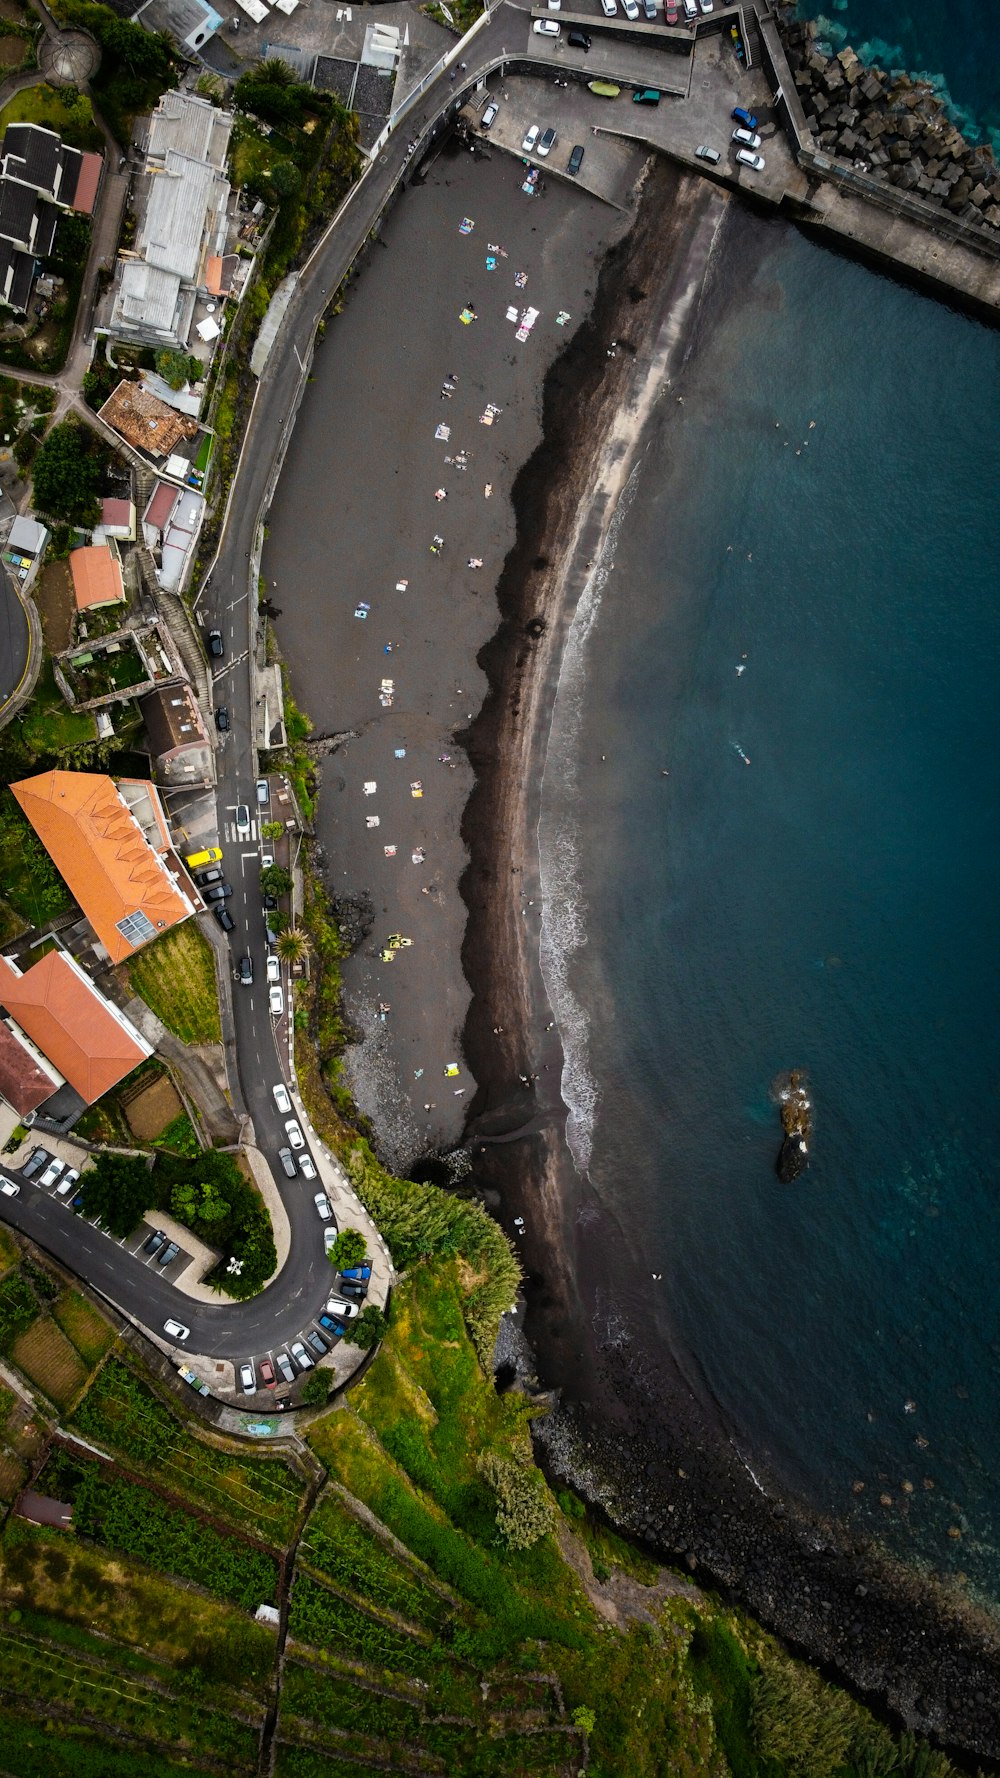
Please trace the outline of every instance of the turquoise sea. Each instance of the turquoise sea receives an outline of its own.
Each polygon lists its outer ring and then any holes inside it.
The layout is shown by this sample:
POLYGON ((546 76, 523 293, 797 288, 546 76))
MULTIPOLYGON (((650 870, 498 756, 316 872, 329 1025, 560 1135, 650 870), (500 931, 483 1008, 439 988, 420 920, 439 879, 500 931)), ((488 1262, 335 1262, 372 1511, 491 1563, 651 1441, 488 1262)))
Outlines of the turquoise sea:
POLYGON ((566 660, 542 802, 546 973, 564 1038, 573 1148, 621 1238, 607 1253, 606 1336, 651 1352, 671 1345, 758 1474, 874 1531, 907 1557, 968 1575, 983 1594, 1000 1599, 1000 922, 997 918, 1000 637, 995 492, 1000 482, 1000 334, 815 245, 792 228, 742 216, 729 229, 695 355, 662 413, 566 660), (806 1069, 817 1106, 812 1165, 796 1186, 781 1187, 773 1169, 781 1134, 771 1083, 792 1066, 806 1069))

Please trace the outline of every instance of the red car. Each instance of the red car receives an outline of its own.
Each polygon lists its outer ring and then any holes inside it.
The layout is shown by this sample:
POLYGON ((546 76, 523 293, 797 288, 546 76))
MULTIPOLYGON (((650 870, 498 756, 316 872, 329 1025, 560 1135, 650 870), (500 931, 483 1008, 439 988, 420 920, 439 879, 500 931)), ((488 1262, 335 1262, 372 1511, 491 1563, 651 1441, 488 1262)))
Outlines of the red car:
POLYGON ((268 1359, 262 1359, 258 1366, 258 1375, 260 1381, 266 1388, 276 1388, 276 1379, 273 1366, 268 1359))
POLYGON ((678 21, 678 8, 675 0, 665 0, 664 7, 665 22, 669 25, 677 25, 678 21))

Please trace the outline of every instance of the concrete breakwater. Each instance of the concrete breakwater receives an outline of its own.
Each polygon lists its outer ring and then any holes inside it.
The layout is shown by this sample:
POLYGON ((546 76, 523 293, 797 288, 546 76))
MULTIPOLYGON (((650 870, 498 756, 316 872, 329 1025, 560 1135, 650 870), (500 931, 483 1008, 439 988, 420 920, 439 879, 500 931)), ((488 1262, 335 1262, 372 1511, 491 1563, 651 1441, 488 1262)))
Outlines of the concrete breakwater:
POLYGON ((970 144, 947 116, 945 105, 927 82, 864 65, 850 46, 828 56, 820 47, 821 37, 817 23, 788 19, 781 21, 781 35, 808 126, 815 135, 819 149, 859 171, 941 209, 961 223, 984 231, 987 252, 991 234, 1000 250, 1000 172, 989 146, 970 144))

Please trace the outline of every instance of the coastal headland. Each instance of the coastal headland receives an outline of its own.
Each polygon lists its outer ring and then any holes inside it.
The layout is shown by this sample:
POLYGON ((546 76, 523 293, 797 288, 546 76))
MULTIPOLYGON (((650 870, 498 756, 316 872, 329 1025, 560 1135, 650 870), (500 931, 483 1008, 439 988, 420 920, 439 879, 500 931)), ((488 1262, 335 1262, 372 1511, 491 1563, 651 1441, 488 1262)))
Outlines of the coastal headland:
POLYGON ((1000 1645, 991 1620, 763 1490, 667 1354, 620 1353, 599 1339, 584 1313, 610 1232, 594 1216, 580 1224, 559 1088, 562 1057, 539 975, 536 822, 548 724, 564 640, 641 443, 644 418, 686 357, 711 337, 705 294, 726 251, 753 253, 753 223, 726 220, 726 197, 659 164, 647 171, 635 219, 616 217, 553 186, 542 200, 522 196, 516 164, 443 157, 392 216, 317 360, 271 517, 264 567, 295 694, 320 731, 352 736, 323 767, 318 829, 333 894, 371 894, 374 928, 346 972, 348 1011, 365 1040, 350 1053, 349 1079, 387 1160, 399 1168, 465 1140, 476 1182, 520 1239, 529 1279, 529 1330, 542 1383, 562 1386, 568 1404, 544 1433, 552 1468, 577 1478, 624 1526, 726 1587, 813 1657, 826 1661, 915 1726, 979 1756, 1000 1749, 1000 1645), (529 307, 541 311, 524 342, 516 338, 529 307), (393 935, 413 940, 386 957, 393 935))

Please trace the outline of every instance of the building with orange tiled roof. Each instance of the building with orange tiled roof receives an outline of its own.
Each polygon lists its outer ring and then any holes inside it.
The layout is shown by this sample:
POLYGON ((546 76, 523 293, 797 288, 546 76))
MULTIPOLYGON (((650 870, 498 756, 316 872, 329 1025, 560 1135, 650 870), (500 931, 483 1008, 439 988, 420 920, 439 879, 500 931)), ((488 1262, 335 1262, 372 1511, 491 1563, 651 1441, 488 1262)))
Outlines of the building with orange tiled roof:
POLYGON ((86 546, 71 551, 69 561, 77 610, 84 611, 123 602, 125 595, 121 565, 117 549, 106 543, 86 546))
POLYGON ((181 867, 168 846, 168 826, 154 785, 146 781, 130 781, 129 800, 109 776, 93 773, 53 770, 12 785, 11 790, 113 963, 125 962, 135 951, 194 913, 196 906, 181 867), (129 804, 152 811, 152 819, 142 825, 129 804), (157 835, 151 844, 146 833, 157 835))
POLYGON ((13 1040, 49 1079, 44 1099, 57 1101, 50 1107, 37 1099, 30 1109, 42 1105, 41 1116, 48 1121, 68 1124, 152 1054, 152 1047, 122 1013, 103 997, 71 955, 54 949, 23 974, 11 957, 0 957, 0 1004, 4 1045, 13 1040))

